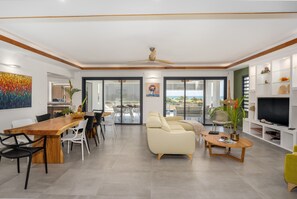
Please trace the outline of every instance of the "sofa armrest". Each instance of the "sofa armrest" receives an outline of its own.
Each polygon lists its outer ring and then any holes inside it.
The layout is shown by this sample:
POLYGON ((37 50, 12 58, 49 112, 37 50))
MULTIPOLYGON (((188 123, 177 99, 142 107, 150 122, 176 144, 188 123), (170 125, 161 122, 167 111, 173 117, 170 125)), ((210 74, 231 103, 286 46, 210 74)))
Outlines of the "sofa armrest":
POLYGON ((166 121, 177 121, 185 119, 184 118, 180 116, 173 116, 171 117, 165 117, 166 121))
POLYGON ((191 131, 184 131, 168 132, 160 129, 154 128, 156 129, 151 128, 150 130, 149 128, 147 134, 148 138, 148 144, 151 151, 156 154, 193 154, 195 150, 195 133, 191 131))
POLYGON ((287 154, 285 158, 284 173, 285 180, 290 183, 297 184, 297 155, 291 154, 287 154))

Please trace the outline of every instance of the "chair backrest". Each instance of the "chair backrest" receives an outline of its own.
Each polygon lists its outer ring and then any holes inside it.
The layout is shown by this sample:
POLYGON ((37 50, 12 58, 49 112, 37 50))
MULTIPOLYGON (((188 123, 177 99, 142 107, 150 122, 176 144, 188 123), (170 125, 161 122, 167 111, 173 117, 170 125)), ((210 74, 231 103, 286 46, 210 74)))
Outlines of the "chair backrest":
POLYGON ((61 112, 55 112, 54 114, 54 118, 61 117, 65 115, 61 112))
POLYGON ((26 118, 26 119, 15 120, 11 122, 11 124, 12 128, 16 128, 28 125, 34 124, 35 122, 34 120, 30 118, 26 118))
POLYGON ((86 127, 86 130, 87 132, 92 130, 93 128, 94 116, 84 116, 85 121, 87 119, 88 119, 86 127))
POLYGON ((217 110, 216 109, 215 114, 214 120, 223 122, 227 122, 228 120, 228 115, 225 111, 221 110, 217 110))
POLYGON ((50 113, 46 113, 48 114, 45 114, 37 116, 36 117, 37 122, 41 122, 47 120, 49 120, 51 118, 51 114, 50 113))
POLYGON ((101 121, 103 112, 94 112, 94 115, 98 125, 99 123, 100 125, 101 121))
POLYGON ((80 130, 81 129, 82 129, 81 133, 85 134, 87 124, 88 120, 89 119, 87 119, 80 121, 79 125, 76 127, 76 128, 80 130))

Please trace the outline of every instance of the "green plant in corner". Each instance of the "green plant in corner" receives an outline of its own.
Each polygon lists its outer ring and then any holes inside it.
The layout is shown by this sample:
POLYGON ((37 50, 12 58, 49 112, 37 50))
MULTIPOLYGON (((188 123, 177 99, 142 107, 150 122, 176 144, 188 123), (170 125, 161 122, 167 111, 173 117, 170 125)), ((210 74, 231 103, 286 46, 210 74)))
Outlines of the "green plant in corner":
POLYGON ((78 92, 81 91, 81 90, 77 88, 73 88, 73 86, 71 80, 69 80, 69 86, 70 84, 69 88, 65 88, 65 90, 69 96, 70 98, 70 103, 72 106, 72 103, 73 95, 78 92))

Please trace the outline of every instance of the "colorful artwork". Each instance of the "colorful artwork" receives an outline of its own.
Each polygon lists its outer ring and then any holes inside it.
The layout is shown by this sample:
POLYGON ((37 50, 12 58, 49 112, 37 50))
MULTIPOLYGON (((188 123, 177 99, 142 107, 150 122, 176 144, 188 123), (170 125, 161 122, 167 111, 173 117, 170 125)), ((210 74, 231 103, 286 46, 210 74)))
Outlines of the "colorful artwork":
POLYGON ((149 97, 159 97, 160 95, 160 83, 146 83, 146 96, 149 97))
POLYGON ((9 109, 18 108, 31 107, 32 105, 32 77, 28 76, 14 74, 2 72, 0 72, 0 109, 9 109))

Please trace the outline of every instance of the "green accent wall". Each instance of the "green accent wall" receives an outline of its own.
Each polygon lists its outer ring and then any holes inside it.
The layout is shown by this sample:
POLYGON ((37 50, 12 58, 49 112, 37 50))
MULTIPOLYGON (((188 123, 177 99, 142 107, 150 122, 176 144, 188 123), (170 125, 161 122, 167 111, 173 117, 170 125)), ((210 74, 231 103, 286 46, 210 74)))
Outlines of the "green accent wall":
POLYGON ((249 70, 248 66, 244 68, 239 70, 234 71, 234 99, 242 97, 242 80, 243 76, 249 75, 249 70))

